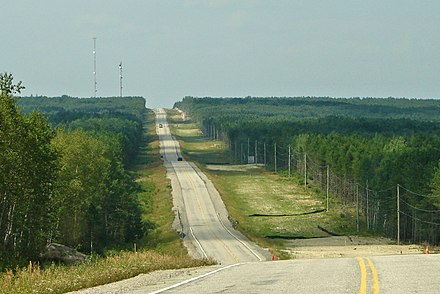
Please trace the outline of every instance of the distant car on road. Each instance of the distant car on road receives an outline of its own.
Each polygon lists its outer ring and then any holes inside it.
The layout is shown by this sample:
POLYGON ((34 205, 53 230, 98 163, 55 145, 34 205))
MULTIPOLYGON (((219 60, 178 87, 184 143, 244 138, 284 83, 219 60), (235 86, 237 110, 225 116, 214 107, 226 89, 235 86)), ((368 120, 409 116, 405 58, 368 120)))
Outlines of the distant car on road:
POLYGON ((183 161, 183 158, 182 157, 178 157, 177 160, 179 161, 183 161))
POLYGON ((161 124, 159 124, 159 128, 162 128, 164 126, 161 124))

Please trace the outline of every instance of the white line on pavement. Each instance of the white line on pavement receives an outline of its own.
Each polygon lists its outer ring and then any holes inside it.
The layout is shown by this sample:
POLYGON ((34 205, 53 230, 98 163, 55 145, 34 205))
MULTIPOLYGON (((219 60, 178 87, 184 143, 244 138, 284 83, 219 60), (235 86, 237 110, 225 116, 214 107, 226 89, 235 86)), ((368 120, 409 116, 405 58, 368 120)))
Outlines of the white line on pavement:
POLYGON ((151 292, 151 294, 156 294, 164 292, 178 287, 189 283, 197 280, 211 275, 230 268, 236 266, 240 265, 243 263, 238 263, 236 264, 228 265, 228 266, 221 268, 215 270, 207 273, 200 276, 195 277, 190 279, 176 284, 162 289, 158 290, 154 292, 151 292))

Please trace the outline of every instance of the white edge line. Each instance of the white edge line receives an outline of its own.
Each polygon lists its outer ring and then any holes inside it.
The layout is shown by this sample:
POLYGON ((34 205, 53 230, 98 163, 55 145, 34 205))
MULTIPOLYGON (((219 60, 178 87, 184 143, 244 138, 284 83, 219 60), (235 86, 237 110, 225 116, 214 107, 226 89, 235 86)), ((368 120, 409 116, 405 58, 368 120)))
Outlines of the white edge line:
POLYGON ((208 257, 202 246, 196 237, 193 232, 192 227, 188 228, 190 229, 190 232, 192 236, 200 248, 205 258, 209 258, 208 257))
POLYGON ((164 292, 178 287, 189 283, 197 280, 211 275, 219 272, 242 264, 243 263, 235 263, 237 264, 232 264, 215 270, 199 276, 189 279, 184 281, 165 288, 152 292, 151 293, 151 294, 155 294, 164 292))
POLYGON ((223 227, 227 230, 227 232, 243 245, 254 255, 260 260, 258 261, 262 261, 262 258, 251 249, 248 245, 233 234, 225 225, 221 219, 220 215, 221 214, 217 213, 218 218, 223 227))

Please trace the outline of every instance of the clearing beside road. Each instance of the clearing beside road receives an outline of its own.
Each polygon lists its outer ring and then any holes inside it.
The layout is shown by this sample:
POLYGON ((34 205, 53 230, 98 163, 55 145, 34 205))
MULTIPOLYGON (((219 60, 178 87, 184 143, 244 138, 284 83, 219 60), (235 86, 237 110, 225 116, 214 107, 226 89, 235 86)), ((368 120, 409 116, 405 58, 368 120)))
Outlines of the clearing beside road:
POLYGON ((196 124, 189 119, 183 120, 181 113, 173 110, 168 112, 171 131, 179 141, 182 152, 186 159, 196 162, 214 184, 221 195, 229 213, 230 219, 237 229, 264 248, 269 248, 274 255, 280 258, 317 258, 334 257, 424 253, 425 246, 418 245, 395 245, 394 240, 373 236, 356 236, 356 216, 354 208, 330 197, 329 212, 326 211, 326 201, 324 193, 315 188, 304 189, 301 178, 294 174, 290 177, 284 176, 265 170, 262 165, 248 164, 236 164, 228 154, 226 144, 217 140, 211 140, 204 136, 196 124))

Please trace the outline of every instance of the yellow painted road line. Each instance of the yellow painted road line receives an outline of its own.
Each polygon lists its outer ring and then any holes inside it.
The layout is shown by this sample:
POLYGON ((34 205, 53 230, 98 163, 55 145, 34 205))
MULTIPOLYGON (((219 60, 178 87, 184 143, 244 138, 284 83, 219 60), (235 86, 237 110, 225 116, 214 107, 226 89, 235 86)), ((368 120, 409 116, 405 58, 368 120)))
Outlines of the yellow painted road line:
POLYGON ((373 292, 374 294, 378 294, 380 293, 379 286, 378 274, 376 269, 372 261, 368 258, 366 258, 367 260, 372 273, 373 283, 373 292))
MULTIPOLYGON (((357 257, 361 273, 361 281, 359 290, 359 294, 366 294, 367 292, 367 268, 365 264, 364 259, 360 257, 357 257)), ((373 262, 367 257, 366 258, 367 262, 371 272, 372 281, 372 285, 371 289, 373 294, 379 294, 380 292, 378 274, 373 262)))
POLYGON ((365 264, 363 259, 359 257, 357 257, 357 258, 361 272, 361 282, 359 292, 359 294, 366 294, 367 288, 367 280, 366 282, 367 277, 367 273, 365 264))
MULTIPOLYGON (((220 242, 223 247, 232 258, 234 261, 238 263, 238 258, 224 242, 224 241, 219 238, 211 229, 209 225, 207 224, 205 219, 203 219, 203 221, 208 229, 210 233, 216 240, 220 242)), ((193 188, 194 193, 199 209, 202 215, 204 211, 202 208, 196 186, 188 171, 186 169, 185 174, 186 178, 188 179, 191 184, 193 188)))

